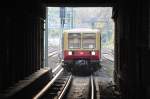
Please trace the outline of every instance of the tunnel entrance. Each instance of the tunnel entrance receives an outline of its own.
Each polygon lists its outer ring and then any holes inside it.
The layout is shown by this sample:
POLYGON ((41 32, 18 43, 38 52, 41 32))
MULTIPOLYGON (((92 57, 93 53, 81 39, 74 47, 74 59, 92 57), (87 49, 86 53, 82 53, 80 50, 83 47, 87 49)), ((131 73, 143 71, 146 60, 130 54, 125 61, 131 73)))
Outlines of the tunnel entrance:
MULTIPOLYGON (((114 39, 115 41, 114 34, 114 23, 111 17, 112 17, 112 7, 47 7, 47 14, 46 31, 45 42, 46 49, 44 50, 48 52, 45 53, 45 56, 47 56, 46 62, 47 66, 53 70, 54 70, 61 61, 64 60, 64 45, 67 43, 64 43, 63 38, 63 34, 65 30, 69 30, 79 28, 85 28, 96 29, 100 30, 100 33, 101 35, 99 43, 98 43, 100 47, 98 50, 100 51, 100 60, 101 68, 97 70, 97 71, 93 74, 97 76, 97 80, 103 80, 102 83, 107 84, 111 82, 113 85, 114 81, 113 78, 114 78, 113 74, 114 70, 114 44, 114 39), (50 56, 52 55, 53 52, 55 56, 50 56), (54 53, 59 53, 57 54, 54 53)), ((83 41, 81 41, 81 46, 83 46, 83 41)), ((77 43, 77 41, 72 41, 75 43, 77 43)))
MULTIPOLYGON (((63 43, 63 32, 66 30, 74 29, 79 28, 83 28, 98 29, 100 32, 101 37, 99 43, 100 48, 97 50, 99 50, 101 55, 100 56, 101 65, 105 65, 103 63, 103 61, 108 59, 111 64, 112 62, 110 61, 114 61, 114 24, 112 18, 111 20, 112 12, 112 8, 110 7, 47 7, 47 14, 45 38, 45 62, 47 66, 51 68, 55 68, 54 64, 58 63, 58 61, 62 60, 63 60, 63 50, 64 52, 63 46, 68 44, 65 43, 67 42, 63 43), (54 58, 50 59, 51 55, 53 56, 52 53, 58 53, 56 52, 60 53, 56 55, 57 59, 54 59, 54 58), (53 65, 52 63, 57 60, 53 65), (49 62, 53 60, 53 62, 49 62)), ((112 77, 113 77, 113 69, 114 67, 112 63, 112 66, 104 67, 104 72, 106 68, 106 70, 107 74, 112 77)), ((83 46, 83 44, 80 45, 83 46)))

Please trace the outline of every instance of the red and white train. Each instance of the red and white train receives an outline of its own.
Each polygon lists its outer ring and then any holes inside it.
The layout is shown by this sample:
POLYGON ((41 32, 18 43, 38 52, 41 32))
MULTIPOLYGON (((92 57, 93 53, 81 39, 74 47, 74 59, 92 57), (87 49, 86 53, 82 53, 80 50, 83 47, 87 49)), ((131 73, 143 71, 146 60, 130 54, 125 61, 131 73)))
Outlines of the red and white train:
POLYGON ((65 30, 62 37, 63 45, 62 50, 63 48, 63 61, 64 65, 63 66, 67 71, 72 72, 80 72, 84 73, 88 72, 88 73, 92 71, 92 72, 98 70, 96 69, 100 68, 101 50, 101 35, 99 30, 98 29, 94 29, 80 28, 81 29, 77 29, 65 30))

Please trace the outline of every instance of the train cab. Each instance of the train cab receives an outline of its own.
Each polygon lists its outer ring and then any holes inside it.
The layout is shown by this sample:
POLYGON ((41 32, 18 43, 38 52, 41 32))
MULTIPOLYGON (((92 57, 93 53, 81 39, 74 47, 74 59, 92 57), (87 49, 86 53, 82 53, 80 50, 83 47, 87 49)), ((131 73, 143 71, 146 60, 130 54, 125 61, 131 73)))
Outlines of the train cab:
POLYGON ((65 30, 63 34, 63 59, 64 65, 63 67, 67 69, 69 71, 76 71, 84 69, 85 71, 85 69, 89 71, 90 70, 92 71, 98 69, 96 68, 100 67, 101 49, 101 41, 100 30, 96 29, 91 29, 83 28, 81 29, 82 28, 78 29, 65 30))

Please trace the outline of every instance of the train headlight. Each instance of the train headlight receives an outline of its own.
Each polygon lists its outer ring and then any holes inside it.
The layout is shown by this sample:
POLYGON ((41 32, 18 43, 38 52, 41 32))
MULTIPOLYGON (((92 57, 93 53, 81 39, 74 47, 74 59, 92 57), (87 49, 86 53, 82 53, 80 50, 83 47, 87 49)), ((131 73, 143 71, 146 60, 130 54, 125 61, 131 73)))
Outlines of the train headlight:
POLYGON ((95 55, 96 54, 93 50, 91 53, 91 55, 95 55))
POLYGON ((68 55, 72 55, 72 51, 70 51, 69 50, 68 55))

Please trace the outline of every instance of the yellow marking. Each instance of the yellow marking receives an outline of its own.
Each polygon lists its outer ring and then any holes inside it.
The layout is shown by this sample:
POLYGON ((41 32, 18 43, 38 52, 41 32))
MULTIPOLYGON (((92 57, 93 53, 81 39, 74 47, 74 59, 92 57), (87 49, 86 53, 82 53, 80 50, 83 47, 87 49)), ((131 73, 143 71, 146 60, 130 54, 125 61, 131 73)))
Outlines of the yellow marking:
POLYGON ((83 37, 83 33, 79 33, 81 34, 80 43, 80 49, 83 50, 83 45, 82 47, 83 43, 82 45, 83 41, 82 43, 83 37))
POLYGON ((98 31, 97 36, 97 50, 100 50, 101 41, 100 38, 100 33, 98 31))
POLYGON ((64 50, 68 49, 68 33, 65 32, 64 35, 64 50))

